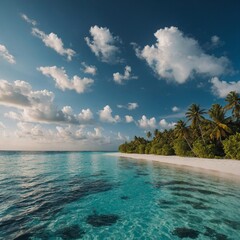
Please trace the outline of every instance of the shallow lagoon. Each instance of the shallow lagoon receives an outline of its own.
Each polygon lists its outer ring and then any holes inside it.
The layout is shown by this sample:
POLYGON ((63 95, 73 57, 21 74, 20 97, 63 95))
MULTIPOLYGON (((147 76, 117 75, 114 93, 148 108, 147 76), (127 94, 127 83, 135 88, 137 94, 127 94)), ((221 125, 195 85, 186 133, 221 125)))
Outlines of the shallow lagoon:
POLYGON ((240 239, 240 182, 214 176, 177 168, 157 163, 108 156, 103 153, 77 152, 53 153, 49 152, 43 153, 4 152, 0 153, 0 239, 162 239, 240 239))

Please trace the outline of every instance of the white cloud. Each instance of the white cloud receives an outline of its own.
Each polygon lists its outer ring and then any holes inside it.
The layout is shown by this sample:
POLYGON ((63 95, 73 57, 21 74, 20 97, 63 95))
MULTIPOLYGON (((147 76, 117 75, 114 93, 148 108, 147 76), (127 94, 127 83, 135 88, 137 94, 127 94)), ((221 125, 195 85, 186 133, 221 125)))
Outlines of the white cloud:
POLYGON ((63 113, 67 115, 72 115, 73 114, 73 110, 71 106, 64 106, 62 110, 63 113))
POLYGON ((50 34, 47 34, 37 28, 32 28, 32 34, 37 37, 41 39, 47 47, 49 47, 53 49, 59 54, 63 56, 67 56, 67 58, 70 62, 72 58, 76 53, 75 52, 75 51, 69 48, 64 48, 64 45, 61 38, 58 37, 57 34, 51 32, 50 34))
POLYGON ((11 111, 6 113, 5 112, 4 117, 15 120, 19 121, 23 121, 24 120, 22 114, 20 113, 15 112, 11 111))
POLYGON ((119 131, 117 134, 117 140, 121 141, 121 142, 125 141, 129 141, 129 136, 123 136, 119 131))
POLYGON ((159 125, 161 128, 162 129, 171 129, 175 127, 176 123, 175 122, 171 122, 171 123, 166 121, 165 119, 161 119, 159 123, 159 125))
POLYGON ((43 138, 47 138, 45 137, 49 136, 49 132, 45 131, 40 125, 36 125, 29 123, 24 122, 21 122, 17 123, 17 128, 16 135, 21 138, 27 137, 27 136, 33 139, 36 139, 41 140, 43 138))
POLYGON ((116 83, 121 85, 125 83, 125 81, 127 81, 131 79, 136 79, 139 77, 132 75, 131 74, 131 68, 130 66, 126 66, 125 69, 124 73, 123 75, 118 72, 117 73, 113 73, 113 79, 116 83))
POLYGON ((96 127, 94 127, 92 131, 87 130, 84 126, 77 127, 71 126, 70 125, 66 127, 57 126, 56 129, 57 131, 56 136, 61 139, 65 141, 86 141, 90 144, 95 144, 99 142, 97 141, 105 141, 106 139, 102 132, 102 128, 96 127))
POLYGON ((99 116, 101 121, 106 122, 112 123, 116 123, 120 121, 120 119, 119 115, 112 116, 112 110, 109 105, 106 105, 103 109, 99 111, 99 116))
POLYGON ((80 129, 74 130, 74 128, 70 125, 66 127, 57 126, 56 128, 58 137, 67 141, 72 140, 81 140, 86 139, 86 134, 84 132, 82 127, 78 128, 80 129))
POLYGON ((138 108, 138 103, 128 103, 128 110, 133 110, 137 108, 138 108))
POLYGON ((135 121, 134 120, 132 116, 128 115, 126 115, 125 118, 126 123, 130 123, 135 121))
POLYGON ((14 56, 9 53, 8 49, 4 45, 0 44, 0 56, 4 59, 9 63, 12 64, 16 63, 14 56))
POLYGON ((147 118, 144 114, 140 120, 138 120, 139 127, 142 128, 146 129, 151 128, 156 128, 156 121, 155 117, 153 117, 149 119, 147 119, 147 118))
POLYGON ((219 78, 217 77, 215 77, 210 80, 211 84, 212 82, 212 88, 211 86, 212 92, 212 93, 220 98, 225 98, 228 94, 231 91, 235 91, 239 93, 240 93, 240 81, 235 82, 233 81, 228 82, 219 80, 219 78))
MULTIPOLYGON (((117 133, 110 131, 106 131, 101 127, 90 126, 66 125, 58 125, 54 128, 50 125, 35 124, 31 123, 23 122, 18 122, 16 130, 4 129, 0 130, 0 135, 2 139, 1 148, 8 150, 13 150, 17 149, 22 150, 88 150, 96 151, 101 150, 116 150, 119 145, 122 141, 129 140, 129 137, 125 136, 121 133, 117 132, 117 133)), ((73 157, 75 157, 73 153, 73 157)))
POLYGON ((119 61, 120 60, 116 58, 116 54, 121 51, 119 49, 115 44, 119 42, 119 38, 112 35, 108 28, 104 27, 99 27, 96 25, 92 27, 91 27, 89 31, 93 39, 91 41, 89 37, 85 37, 85 40, 87 44, 95 55, 100 58, 103 62, 111 63, 115 61, 119 61))
POLYGON ((1 121, 0 123, 0 131, 2 129, 6 129, 6 127, 1 121))
POLYGON ((25 14, 22 14, 20 15, 22 19, 26 21, 28 23, 34 26, 38 25, 37 24, 37 22, 35 20, 31 19, 25 14))
POLYGON ((103 138, 102 131, 102 129, 98 127, 95 127, 93 132, 89 132, 87 133, 88 137, 94 140, 97 140, 103 138))
POLYGON ((48 67, 41 67, 37 68, 41 73, 47 76, 52 77, 56 84, 57 85, 55 86, 64 91, 66 89, 74 90, 78 93, 83 93, 88 90, 90 86, 94 83, 94 80, 90 78, 81 78, 76 75, 74 75, 72 79, 69 79, 69 78, 64 68, 58 68, 55 66, 51 66, 53 67, 46 66, 48 67))
POLYGON ((5 80, 0 80, 0 104, 3 103, 8 105, 9 106, 14 106, 21 107, 30 106, 31 104, 29 97, 25 94, 28 93, 30 94, 31 88, 31 86, 26 82, 18 80, 16 81, 12 84, 5 80))
POLYGON ((181 109, 176 106, 175 106, 173 107, 172 108, 173 113, 174 112, 177 112, 181 109))
POLYGON ((84 109, 79 113, 78 118, 80 121, 84 121, 88 122, 93 119, 93 114, 89 108, 88 109, 84 109))
POLYGON ((93 75, 94 77, 97 73, 97 68, 96 67, 92 65, 88 65, 84 62, 82 62, 82 66, 84 67, 83 72, 84 70, 84 73, 93 75))
POLYGON ((33 91, 31 86, 28 82, 18 80, 12 83, 5 80, 0 80, 0 103, 1 105, 14 107, 18 109, 18 112, 14 112, 12 111, 7 113, 3 116, 16 120, 31 122, 60 123, 77 124, 91 124, 93 121, 93 115, 90 109, 84 109, 78 114, 73 114, 73 109, 69 106, 64 106, 60 111, 54 103, 54 93, 47 90, 33 91))
POLYGON ((118 108, 124 108, 129 110, 133 110, 139 107, 138 103, 129 103, 126 105, 117 105, 118 108))
POLYGON ((218 45, 220 41, 220 38, 217 36, 215 35, 211 37, 211 41, 213 45, 218 45))
POLYGON ((201 48, 198 42, 194 39, 186 36, 176 27, 165 28, 159 29, 154 35, 158 41, 152 46, 147 45, 141 50, 135 46, 136 53, 139 58, 146 60, 147 64, 151 67, 158 76, 167 80, 176 82, 180 84, 184 83, 195 74, 209 75, 211 76, 223 74, 226 69, 229 63, 228 59, 226 57, 222 57, 218 58, 212 55, 206 54, 201 48))

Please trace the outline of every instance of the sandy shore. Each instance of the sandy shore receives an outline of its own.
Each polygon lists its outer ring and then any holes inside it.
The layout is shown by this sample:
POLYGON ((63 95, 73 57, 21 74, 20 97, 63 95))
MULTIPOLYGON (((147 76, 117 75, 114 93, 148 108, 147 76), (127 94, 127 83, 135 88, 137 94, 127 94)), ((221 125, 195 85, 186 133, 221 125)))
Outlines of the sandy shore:
POLYGON ((235 160, 217 159, 195 158, 188 157, 170 156, 151 155, 149 154, 136 154, 116 153, 109 153, 110 155, 118 157, 130 158, 142 160, 152 161, 156 161, 161 163, 170 164, 174 164, 179 166, 184 167, 198 168, 199 170, 214 171, 215 173, 230 174, 236 177, 240 177, 240 160, 235 160))

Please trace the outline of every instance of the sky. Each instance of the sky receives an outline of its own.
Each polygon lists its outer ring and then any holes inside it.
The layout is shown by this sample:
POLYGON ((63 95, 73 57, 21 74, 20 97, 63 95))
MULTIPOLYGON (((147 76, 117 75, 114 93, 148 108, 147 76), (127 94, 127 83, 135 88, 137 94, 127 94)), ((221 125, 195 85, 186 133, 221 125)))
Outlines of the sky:
POLYGON ((171 129, 179 119, 184 119, 186 110, 193 102, 208 110, 213 103, 225 104, 224 99, 230 90, 240 92, 240 31, 239 27, 240 17, 240 2, 232 0, 213 1, 179 0, 156 1, 152 0, 123 0, 119 1, 101 0, 70 0, 37 0, 33 1, 21 0, 0 0, 0 150, 93 150, 97 151, 116 150, 120 144, 136 136, 146 136, 147 131, 171 129))

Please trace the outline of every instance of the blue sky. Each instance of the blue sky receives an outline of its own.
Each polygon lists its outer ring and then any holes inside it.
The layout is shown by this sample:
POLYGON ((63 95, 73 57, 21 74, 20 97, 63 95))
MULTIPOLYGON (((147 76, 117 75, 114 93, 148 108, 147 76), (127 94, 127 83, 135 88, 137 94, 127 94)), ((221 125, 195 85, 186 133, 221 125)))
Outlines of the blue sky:
POLYGON ((239 10, 240 6, 238 1, 172 1, 99 1, 95 0, 77 1, 11 1, 3 0, 0 4, 0 133, 1 137, 0 149, 39 150, 116 150, 118 145, 136 135, 145 136, 145 132, 157 128, 161 130, 172 128, 177 120, 184 117, 184 113, 191 103, 198 103, 204 108, 208 108, 214 103, 224 104, 224 98, 228 92, 233 90, 240 92, 239 56, 240 50, 239 10))

